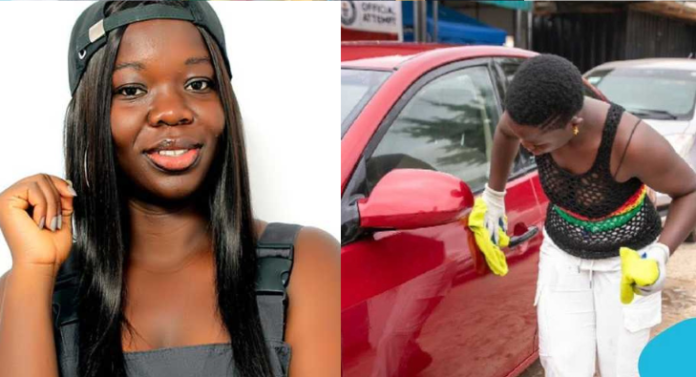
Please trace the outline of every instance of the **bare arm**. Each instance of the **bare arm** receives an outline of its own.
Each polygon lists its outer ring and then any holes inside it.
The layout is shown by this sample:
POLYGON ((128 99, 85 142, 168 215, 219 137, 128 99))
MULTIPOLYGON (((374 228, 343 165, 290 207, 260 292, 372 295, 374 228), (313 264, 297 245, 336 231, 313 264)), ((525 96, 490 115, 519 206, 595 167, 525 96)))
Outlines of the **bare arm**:
POLYGON ((0 366, 0 377, 58 377, 58 367, 53 334, 51 301, 54 285, 54 279, 52 267, 48 269, 27 267, 15 268, 4 275, 0 283, 0 366))
POLYGON ((0 300, 0 371, 0 377, 58 377, 59 373, 54 339, 52 315, 52 297, 57 273, 61 265, 68 257, 72 244, 71 216, 73 212, 72 199, 76 194, 70 183, 63 179, 45 174, 37 174, 20 180, 0 193, 0 228, 9 247, 12 258, 12 269, 3 279, 0 300))
POLYGON ((511 168, 519 149, 520 141, 509 129, 506 122, 508 116, 506 111, 501 118, 496 128, 494 137, 488 186, 495 191, 504 191, 511 168))
POLYGON ((641 123, 637 126, 632 140, 628 146, 624 164, 620 169, 626 168, 630 169, 631 175, 637 177, 651 188, 669 195, 672 199, 664 228, 658 241, 668 246, 672 254, 696 226, 696 174, 661 135, 645 123, 641 123))
POLYGON ((315 228, 304 228, 298 236, 295 249, 295 260, 288 290, 289 298, 288 320, 286 331, 286 340, 292 348, 292 358, 289 375, 293 377, 339 377, 341 372, 340 265, 340 256, 339 243, 327 233, 315 228))

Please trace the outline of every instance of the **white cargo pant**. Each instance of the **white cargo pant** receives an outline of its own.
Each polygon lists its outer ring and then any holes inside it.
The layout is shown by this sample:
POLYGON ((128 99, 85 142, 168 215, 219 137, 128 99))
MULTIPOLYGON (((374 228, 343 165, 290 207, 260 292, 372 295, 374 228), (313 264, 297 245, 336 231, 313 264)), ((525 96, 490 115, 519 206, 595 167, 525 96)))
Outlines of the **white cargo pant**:
POLYGON ((592 377, 597 369, 602 377, 638 377, 638 357, 649 340, 651 327, 661 323, 661 292, 648 296, 636 295, 632 304, 624 305, 620 302, 621 257, 597 260, 580 259, 565 252, 555 245, 544 229, 544 240, 541 247, 536 298, 539 332, 539 355, 546 377, 592 377))

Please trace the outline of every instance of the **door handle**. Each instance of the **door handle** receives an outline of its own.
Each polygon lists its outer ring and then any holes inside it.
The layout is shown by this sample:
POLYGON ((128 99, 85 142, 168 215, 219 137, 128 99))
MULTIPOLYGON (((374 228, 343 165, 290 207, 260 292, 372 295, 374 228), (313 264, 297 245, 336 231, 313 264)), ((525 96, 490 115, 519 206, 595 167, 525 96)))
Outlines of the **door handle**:
POLYGON ((510 237, 509 248, 513 248, 518 246, 522 243, 527 241, 535 236, 539 233, 539 230, 537 226, 530 226, 527 231, 524 234, 517 236, 510 237))

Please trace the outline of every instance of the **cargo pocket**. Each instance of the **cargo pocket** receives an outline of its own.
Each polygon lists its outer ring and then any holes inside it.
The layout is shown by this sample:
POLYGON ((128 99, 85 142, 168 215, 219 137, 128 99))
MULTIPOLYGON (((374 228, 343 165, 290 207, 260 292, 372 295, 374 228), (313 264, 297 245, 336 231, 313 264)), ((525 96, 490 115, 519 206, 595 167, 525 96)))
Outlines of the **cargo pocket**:
POLYGON ((557 279, 556 264, 553 254, 558 251, 551 248, 555 247, 548 238, 545 238, 541 246, 539 254, 538 273, 537 284, 534 302, 534 306, 537 306, 541 296, 546 289, 551 285, 554 285, 557 279))
POLYGON ((538 273, 537 284, 534 302, 534 306, 537 306, 541 296, 545 290, 556 285, 558 278, 557 265, 556 267, 557 261, 554 260, 554 256, 550 254, 548 249, 544 249, 549 245, 542 245, 542 249, 540 253, 540 258, 538 266, 538 273))
POLYGON ((540 269, 535 300, 535 304, 538 305, 545 295, 553 296, 554 302, 562 302, 563 313, 580 313, 588 311, 588 300, 591 308, 592 296, 592 291, 589 278, 589 272, 581 269, 571 261, 567 260, 563 257, 542 255, 542 261, 540 264, 540 269))
POLYGON ((658 292, 648 296, 643 296, 636 294, 633 302, 627 305, 623 305, 624 325, 627 330, 631 332, 636 332, 654 327, 662 321, 661 310, 662 299, 661 301, 662 292, 658 292))

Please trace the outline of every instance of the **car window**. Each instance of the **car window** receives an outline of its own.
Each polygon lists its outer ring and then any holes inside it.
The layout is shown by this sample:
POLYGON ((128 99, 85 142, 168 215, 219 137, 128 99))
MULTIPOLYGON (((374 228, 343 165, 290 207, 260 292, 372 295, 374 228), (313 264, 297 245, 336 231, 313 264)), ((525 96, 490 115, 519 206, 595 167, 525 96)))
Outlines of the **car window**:
POLYGON ((510 84, 512 81, 516 72, 521 64, 524 62, 524 59, 518 58, 498 58, 497 61, 501 68, 506 79, 506 86, 510 84))
POLYGON ((689 120, 693 117, 696 101, 696 71, 642 67, 634 68, 599 69, 588 74, 587 80, 599 89, 611 101, 620 105, 632 113, 644 119, 675 120, 689 120))
POLYGON ((342 69, 341 74, 341 137, 343 137, 363 108, 368 102, 386 79, 390 76, 391 72, 350 69, 342 69))
POLYGON ((397 116, 367 162, 367 187, 368 195, 376 183, 391 170, 403 168, 434 170, 451 174, 461 179, 468 184, 473 191, 482 189, 487 179, 492 143, 493 130, 498 121, 499 116, 490 75, 487 67, 477 66, 451 72, 437 78, 423 86, 410 100, 397 116))
POLYGON ((501 94, 501 102, 504 109, 505 107, 504 101, 505 97, 505 93, 507 92, 507 88, 513 80, 515 74, 519 67, 525 60, 521 58, 495 58, 495 62, 500 69, 499 71, 502 76, 502 82, 504 86, 500 92, 501 94))
MULTIPOLYGON (((536 165, 533 155, 523 148, 519 148, 519 151, 513 163, 511 174, 513 176, 529 170, 535 167, 536 165)), ((516 72, 525 59, 519 58, 497 58, 496 61, 500 67, 505 79, 505 86, 506 88, 512 81, 516 72)), ((501 100, 503 104, 503 108, 505 108, 504 99, 504 94, 501 100)))

